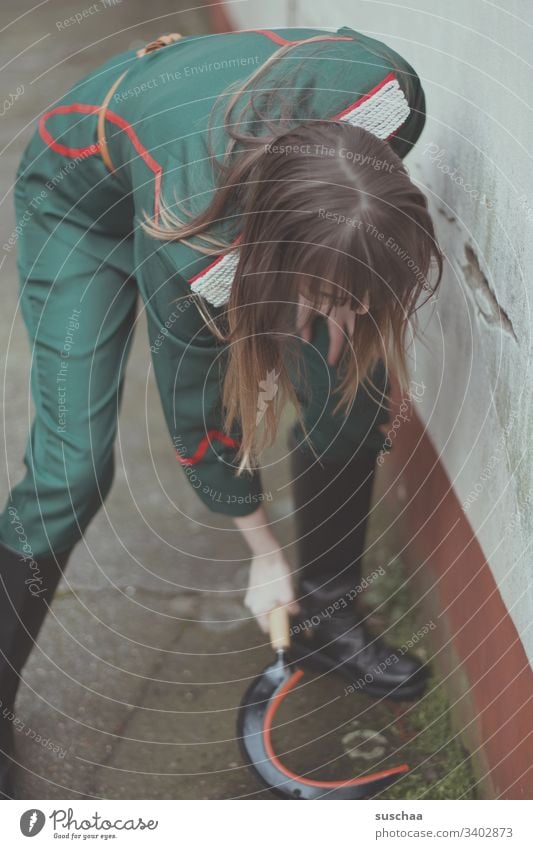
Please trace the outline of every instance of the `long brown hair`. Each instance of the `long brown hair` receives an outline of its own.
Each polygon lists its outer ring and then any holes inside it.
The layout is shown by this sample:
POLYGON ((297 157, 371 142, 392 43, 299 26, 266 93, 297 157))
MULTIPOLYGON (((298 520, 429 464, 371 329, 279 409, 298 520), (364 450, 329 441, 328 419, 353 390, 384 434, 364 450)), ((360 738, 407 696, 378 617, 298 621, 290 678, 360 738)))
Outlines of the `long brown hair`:
POLYGON ((290 399, 305 430, 289 367, 301 366, 301 348, 295 335, 298 296, 304 293, 312 309, 347 302, 355 309, 368 303, 368 312, 357 314, 353 336, 347 339, 339 366, 338 402, 333 413, 349 407, 361 382, 372 392, 371 372, 381 358, 396 375, 402 388, 408 386, 407 341, 425 292, 428 299, 440 284, 443 262, 424 194, 413 184, 403 163, 391 144, 343 121, 303 118, 307 93, 290 86, 296 73, 279 77, 264 89, 250 91, 252 86, 291 46, 282 47, 241 86, 224 90, 212 109, 206 141, 215 173, 215 192, 207 207, 196 216, 184 209, 181 216, 164 204, 158 225, 147 217, 143 227, 156 238, 178 240, 208 254, 226 252, 239 235, 239 260, 226 307, 215 318, 201 297, 197 296, 198 309, 216 337, 227 345, 227 361, 222 392, 225 431, 229 433, 237 422, 242 436, 236 458, 239 463, 237 475, 256 466, 261 451, 275 439, 282 408, 290 399), (221 101, 230 94, 221 125, 228 140, 222 161, 213 154, 212 134, 221 101), (261 431, 256 424, 261 387, 274 374, 278 392, 263 411, 261 431))

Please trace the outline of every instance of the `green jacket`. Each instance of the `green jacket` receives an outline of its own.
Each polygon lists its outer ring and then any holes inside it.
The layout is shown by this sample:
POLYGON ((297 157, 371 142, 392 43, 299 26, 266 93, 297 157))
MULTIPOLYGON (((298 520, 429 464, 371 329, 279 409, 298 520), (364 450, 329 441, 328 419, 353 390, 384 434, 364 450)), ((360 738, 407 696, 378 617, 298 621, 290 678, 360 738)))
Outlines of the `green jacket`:
MULTIPOLYGON (((207 205, 213 190, 213 176, 205 145, 208 117, 216 97, 230 84, 247 79, 283 42, 324 35, 318 55, 316 43, 301 46, 269 71, 269 79, 294 67, 294 63, 312 54, 312 60, 301 64, 296 87, 308 93, 300 117, 338 118, 360 124, 381 137, 389 137, 398 154, 404 156, 423 130, 425 108, 423 91, 415 71, 397 54, 389 50, 383 59, 383 45, 344 26, 335 33, 316 29, 253 30, 210 36, 190 36, 140 57, 132 50, 114 57, 75 85, 43 118, 37 136, 21 162, 21 171, 30 167, 33 180, 50 180, 51 173, 62 176, 48 202, 69 208, 76 201, 76 215, 95 232, 116 238, 116 257, 133 242, 133 272, 138 280, 147 313, 156 376, 177 458, 197 494, 212 511, 235 515, 251 513, 263 498, 259 471, 236 478, 233 460, 240 433, 225 437, 221 430, 220 389, 224 366, 224 349, 207 330, 193 300, 200 294, 208 301, 215 316, 227 300, 235 253, 221 260, 206 256, 179 242, 161 242, 148 236, 140 227, 144 214, 157 215, 161 196, 170 207, 176 197, 195 213, 207 205), (110 100, 105 123, 108 151, 116 171, 111 175, 104 166, 96 142, 97 110, 114 81, 127 71, 110 100)), ((214 136, 216 153, 223 153, 224 131, 220 126, 214 136)), ((59 239, 51 246, 53 261, 60 261, 61 247, 59 239)))

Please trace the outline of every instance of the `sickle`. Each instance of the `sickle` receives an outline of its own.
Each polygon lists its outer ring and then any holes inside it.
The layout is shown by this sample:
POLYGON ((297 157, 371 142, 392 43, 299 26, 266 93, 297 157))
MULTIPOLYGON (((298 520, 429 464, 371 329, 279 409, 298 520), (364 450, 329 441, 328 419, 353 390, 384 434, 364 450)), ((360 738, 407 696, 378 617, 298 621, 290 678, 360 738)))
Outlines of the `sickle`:
POLYGON ((287 798, 304 800, 323 799, 363 799, 373 795, 386 787, 400 775, 408 771, 409 767, 405 764, 358 778, 335 781, 325 781, 313 780, 294 773, 283 764, 274 752, 271 737, 272 726, 275 715, 285 697, 303 676, 305 672, 290 665, 286 654, 290 644, 288 613, 285 608, 278 608, 270 614, 270 637, 272 646, 276 653, 276 659, 250 685, 244 695, 238 713, 237 730, 242 752, 246 761, 261 781, 277 795, 287 798))

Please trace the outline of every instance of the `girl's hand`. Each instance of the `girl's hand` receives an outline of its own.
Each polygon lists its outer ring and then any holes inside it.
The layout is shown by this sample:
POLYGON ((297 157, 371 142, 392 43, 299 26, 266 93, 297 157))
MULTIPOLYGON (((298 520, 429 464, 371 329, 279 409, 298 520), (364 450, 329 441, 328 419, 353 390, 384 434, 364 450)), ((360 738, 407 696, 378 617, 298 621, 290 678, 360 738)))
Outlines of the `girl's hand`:
POLYGON ((313 309, 305 295, 299 294, 299 302, 297 310, 297 331, 304 341, 310 342, 312 337, 312 324, 318 313, 322 314, 326 317, 329 336, 329 345, 327 361, 329 366, 333 367, 337 364, 344 345, 347 339, 353 337, 356 314, 368 311, 368 304, 367 300, 359 309, 355 310, 347 303, 341 306, 333 306, 328 314, 329 304, 327 298, 320 307, 313 309))
POLYGON ((248 589, 244 600, 245 604, 255 617, 262 631, 267 634, 269 630, 269 613, 274 609, 281 606, 286 606, 290 614, 295 614, 299 612, 299 606, 294 600, 294 593, 292 585, 290 567, 280 549, 269 553, 254 556, 251 562, 248 589))
POLYGON ((286 606, 290 614, 299 613, 299 606, 294 600, 290 566, 269 526, 267 514, 262 504, 253 513, 239 517, 232 517, 246 540, 253 554, 250 568, 248 589, 244 600, 245 604, 255 617, 262 631, 268 634, 269 626, 269 613, 277 607, 286 606))

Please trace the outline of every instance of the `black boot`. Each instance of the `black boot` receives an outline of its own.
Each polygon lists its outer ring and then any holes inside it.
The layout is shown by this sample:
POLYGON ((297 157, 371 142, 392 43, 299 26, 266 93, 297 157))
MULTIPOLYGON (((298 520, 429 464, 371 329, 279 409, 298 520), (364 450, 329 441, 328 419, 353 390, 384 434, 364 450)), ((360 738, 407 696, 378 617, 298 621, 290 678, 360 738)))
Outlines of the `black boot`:
POLYGON ((372 636, 358 618, 356 597, 360 591, 362 576, 361 566, 375 470, 376 451, 362 448, 346 463, 315 458, 306 447, 296 447, 292 432, 289 439, 295 526, 298 544, 299 565, 297 594, 302 612, 292 620, 291 637, 294 657, 323 670, 335 670, 352 683, 354 691, 361 690, 372 696, 399 699, 415 698, 424 690, 428 670, 414 657, 394 651, 380 637, 372 636))
POLYGON ((20 673, 33 646, 70 553, 64 552, 53 557, 34 559, 25 557, 0 543, 0 798, 14 798, 11 777, 11 770, 14 738, 13 731, 15 715, 15 699, 20 679, 20 673))

